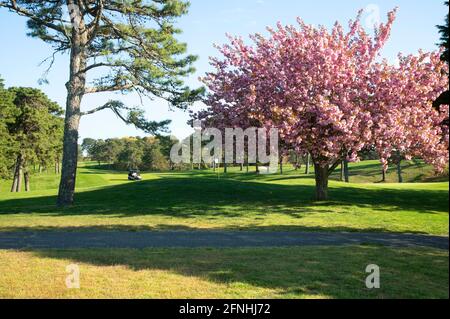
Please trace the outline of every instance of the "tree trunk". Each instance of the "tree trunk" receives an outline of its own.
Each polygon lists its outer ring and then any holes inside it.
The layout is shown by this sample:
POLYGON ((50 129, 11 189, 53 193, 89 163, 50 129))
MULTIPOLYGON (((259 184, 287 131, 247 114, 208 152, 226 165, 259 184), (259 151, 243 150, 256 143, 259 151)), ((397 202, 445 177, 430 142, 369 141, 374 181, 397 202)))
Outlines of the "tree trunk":
POLYGON ((401 160, 398 160, 397 165, 397 169, 398 181, 399 183, 403 183, 402 170, 401 164, 401 160))
POLYGON ((228 170, 227 164, 224 160, 224 166, 223 164, 224 169, 224 173, 226 174, 228 170))
POLYGON ((283 159, 284 158, 280 157, 280 174, 283 175, 283 159))
MULTIPOLYGON (((61 179, 59 187, 59 193, 57 202, 58 206, 68 206, 73 204, 76 180, 76 176, 78 157, 78 132, 81 113, 80 108, 82 99, 85 93, 86 77, 86 63, 85 46, 87 42, 87 33, 84 29, 84 22, 82 17, 71 17, 74 25, 76 20, 77 27, 72 27, 72 39, 70 57, 70 71, 69 80, 66 85, 67 91, 66 110, 64 132, 64 139, 62 165, 61 179)), ((73 1, 67 1, 72 4, 73 1)))
POLYGON ((308 175, 310 174, 310 155, 308 152, 306 160, 306 165, 305 174, 308 175))
POLYGON ((244 164, 240 164, 240 170, 242 173, 244 165, 244 164))
POLYGON ((386 171, 383 166, 382 171, 382 182, 386 182, 386 171))
POLYGON ((346 160, 344 160, 344 178, 346 183, 349 183, 350 179, 349 181, 349 162, 346 160))
POLYGON ((255 165, 256 167, 256 173, 259 174, 260 173, 259 169, 259 165, 257 161, 255 165))
POLYGON ((17 183, 16 188, 16 192, 21 192, 22 188, 22 181, 23 173, 22 160, 19 164, 18 169, 17 183))
POLYGON ((18 167, 19 161, 19 157, 16 161, 14 168, 13 182, 11 188, 11 192, 16 192, 17 190, 17 186, 19 170, 19 165, 18 167))
POLYGON ((319 165, 315 164, 315 170, 316 192, 316 200, 319 201, 324 201, 328 200, 328 186, 329 170, 327 166, 323 167, 319 165))
POLYGON ((30 176, 28 170, 25 170, 23 174, 24 174, 25 190, 27 192, 31 191, 30 184, 30 176))
POLYGON ((344 165, 344 161, 342 161, 341 164, 340 177, 340 181, 342 182, 344 181, 344 177, 345 173, 344 170, 345 172, 344 165))

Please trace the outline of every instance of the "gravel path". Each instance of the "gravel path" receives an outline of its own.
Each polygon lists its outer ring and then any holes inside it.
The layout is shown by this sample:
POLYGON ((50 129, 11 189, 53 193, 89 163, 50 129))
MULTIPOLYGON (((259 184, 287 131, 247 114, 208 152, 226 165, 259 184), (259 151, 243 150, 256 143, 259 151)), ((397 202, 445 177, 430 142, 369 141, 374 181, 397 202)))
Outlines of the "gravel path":
POLYGON ((323 245, 327 246, 358 245, 372 244, 385 246, 406 247, 425 246, 449 250, 449 237, 444 237, 421 235, 378 233, 323 233, 301 232, 238 232, 194 231, 190 232, 182 231, 160 232, 124 232, 112 231, 110 232, 0 232, 0 249, 60 249, 83 248, 164 248, 183 247, 187 248, 210 247, 270 247, 323 245))

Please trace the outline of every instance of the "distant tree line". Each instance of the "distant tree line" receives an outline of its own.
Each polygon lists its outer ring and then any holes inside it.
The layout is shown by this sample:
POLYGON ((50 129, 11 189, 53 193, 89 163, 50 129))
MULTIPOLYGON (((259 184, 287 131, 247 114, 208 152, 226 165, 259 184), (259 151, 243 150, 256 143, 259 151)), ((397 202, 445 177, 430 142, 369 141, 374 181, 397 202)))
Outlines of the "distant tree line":
POLYGON ((5 88, 2 78, 0 80, 0 178, 12 179, 11 192, 20 192, 23 188, 29 192, 31 175, 51 168, 55 168, 55 173, 59 173, 62 158, 63 136, 63 110, 58 104, 50 100, 44 93, 37 89, 18 87, 5 88))
POLYGON ((82 150, 87 159, 98 162, 99 165, 103 164, 107 164, 110 169, 122 170, 137 169, 145 171, 159 171, 172 170, 178 168, 170 160, 170 151, 172 147, 177 141, 168 136, 161 136, 157 137, 133 137, 104 139, 99 139, 85 138, 81 145, 82 150))

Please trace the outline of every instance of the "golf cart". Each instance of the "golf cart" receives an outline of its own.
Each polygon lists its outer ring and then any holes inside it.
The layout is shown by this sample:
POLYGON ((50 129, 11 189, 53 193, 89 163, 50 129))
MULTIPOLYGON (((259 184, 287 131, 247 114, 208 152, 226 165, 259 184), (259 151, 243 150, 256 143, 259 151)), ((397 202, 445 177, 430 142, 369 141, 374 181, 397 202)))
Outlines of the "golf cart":
POLYGON ((140 175, 138 170, 130 170, 128 176, 128 180, 131 181, 141 181, 142 179, 142 177, 140 175))

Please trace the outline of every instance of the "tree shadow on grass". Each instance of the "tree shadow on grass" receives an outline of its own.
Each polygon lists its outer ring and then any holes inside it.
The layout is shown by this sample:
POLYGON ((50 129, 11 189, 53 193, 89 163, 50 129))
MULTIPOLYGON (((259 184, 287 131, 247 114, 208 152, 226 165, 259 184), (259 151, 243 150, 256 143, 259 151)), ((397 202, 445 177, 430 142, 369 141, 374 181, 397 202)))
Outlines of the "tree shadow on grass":
MULTIPOLYGON (((322 233, 338 232, 345 233, 376 233, 381 235, 386 234, 391 235, 396 233, 388 229, 381 227, 371 227, 362 229, 342 226, 325 227, 317 226, 289 225, 283 225, 263 226, 256 224, 248 224, 243 226, 231 225, 216 227, 202 228, 179 224, 132 225, 108 224, 103 225, 102 224, 90 226, 74 226, 70 227, 52 226, 34 226, 30 227, 26 226, 12 226, 0 227, 0 232, 23 232, 27 233, 40 232, 49 232, 66 233, 75 232, 79 233, 98 232, 102 233, 105 232, 175 232, 179 231, 186 232, 256 232, 288 232, 311 233, 309 232, 322 233)), ((404 230, 401 234, 428 235, 428 233, 415 230, 404 230)))
POLYGON ((76 195, 76 203, 73 207, 62 209, 55 207, 56 196, 11 199, 0 201, 0 214, 39 213, 55 216, 100 215, 119 217, 128 217, 148 215, 161 215, 179 218, 214 218, 263 217, 269 213, 277 213, 299 218, 308 213, 333 211, 337 209, 344 210, 349 207, 369 209, 373 211, 383 211, 395 213, 396 210, 409 210, 426 214, 433 214, 437 212, 448 212, 449 191, 441 190, 421 190, 403 189, 342 187, 338 186, 330 188, 330 197, 334 201, 324 202, 315 202, 312 198, 315 186, 303 185, 282 185, 226 179, 216 179, 209 176, 179 176, 175 178, 167 176, 158 179, 115 185, 81 192, 76 195))
MULTIPOLYGON (((236 292, 244 295, 261 294, 257 297, 267 297, 267 292, 258 292, 258 289, 269 289, 271 298, 296 298, 308 296, 315 296, 331 298, 448 298, 448 254, 444 251, 419 249, 411 250, 394 249, 372 246, 354 246, 346 248, 336 247, 287 248, 217 249, 156 249, 134 250, 103 249, 99 250, 55 250, 35 251, 31 253, 40 257, 67 260, 72 262, 104 267, 124 266, 133 271, 165 271, 190 278, 194 277, 216 284, 221 284, 221 294, 229 293, 236 296, 236 292), (383 289, 367 290, 364 283, 366 277, 365 268, 369 263, 383 264, 383 289)), ((168 276, 166 284, 172 287, 171 295, 176 296, 181 293, 189 296, 189 288, 174 284, 168 276)), ((85 271, 85 266, 81 265, 81 274, 85 271)), ((157 291, 148 292, 157 294, 157 291)))

